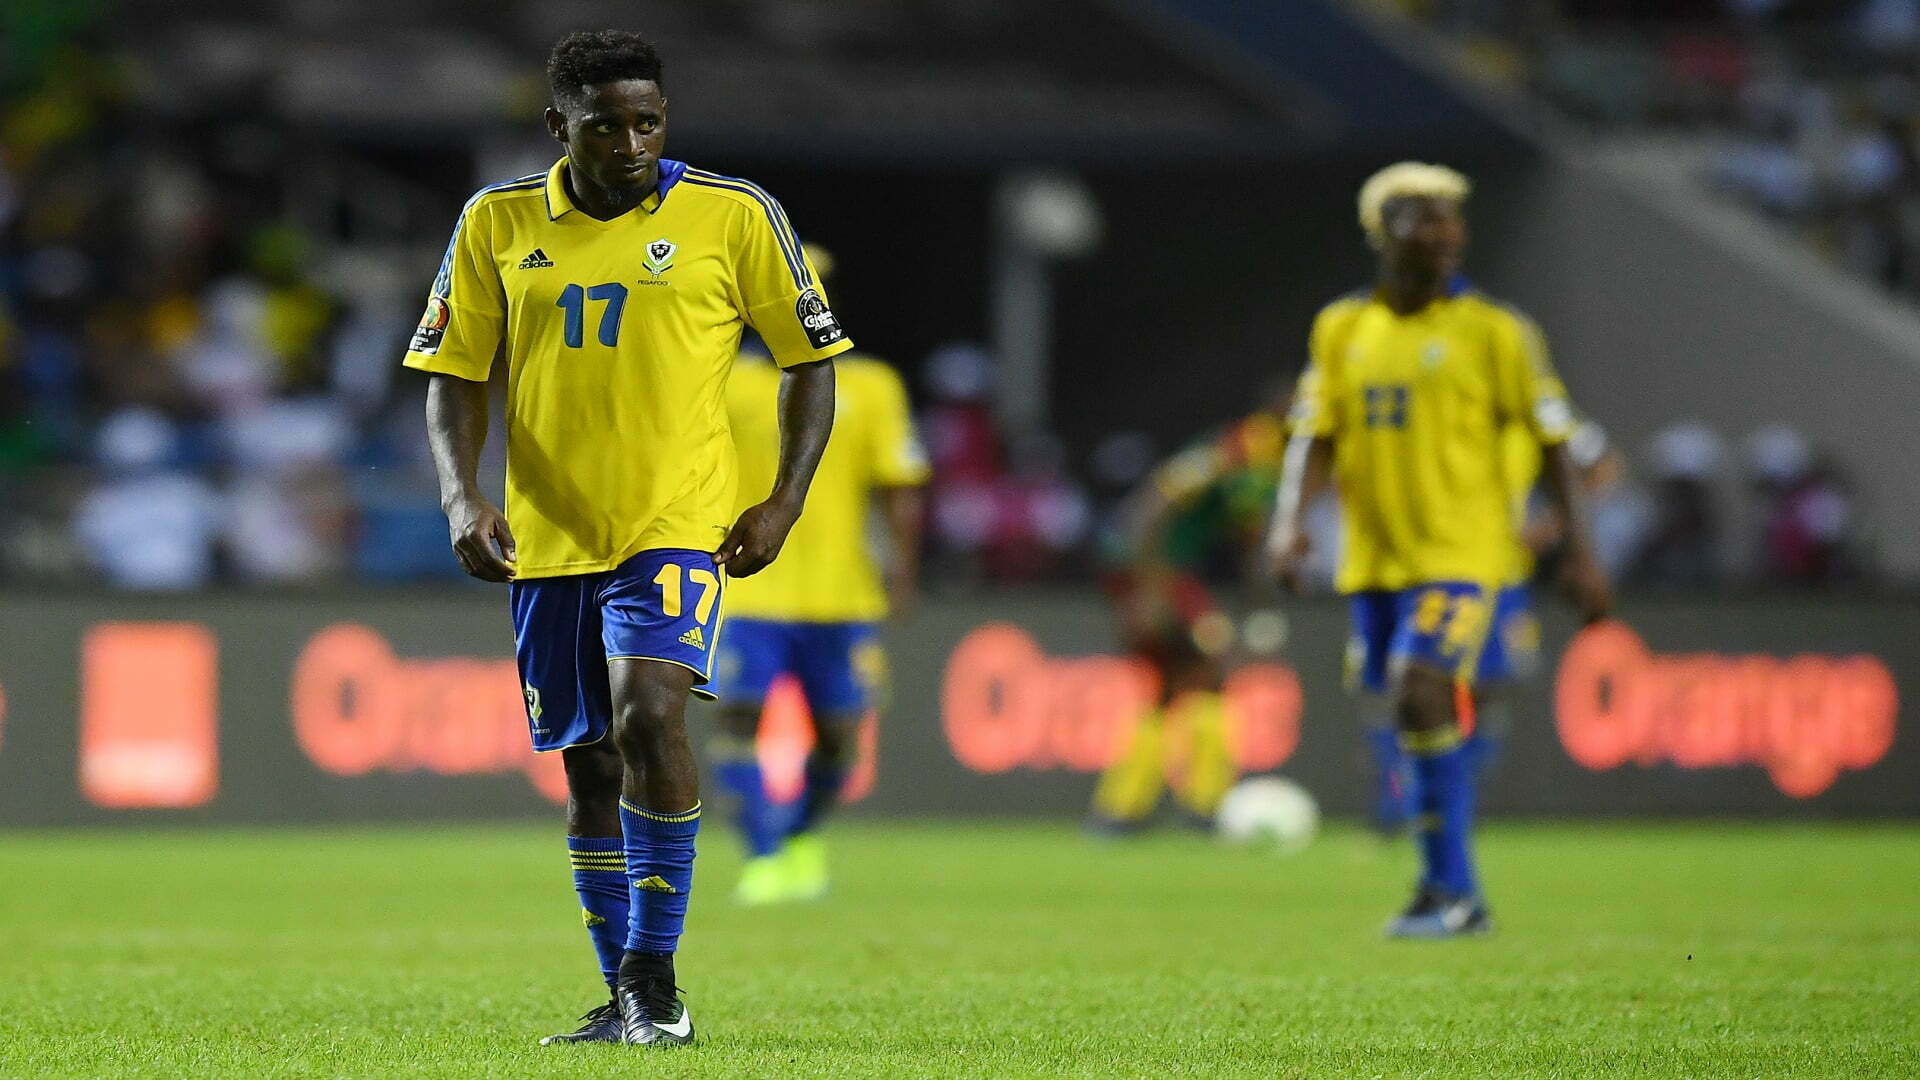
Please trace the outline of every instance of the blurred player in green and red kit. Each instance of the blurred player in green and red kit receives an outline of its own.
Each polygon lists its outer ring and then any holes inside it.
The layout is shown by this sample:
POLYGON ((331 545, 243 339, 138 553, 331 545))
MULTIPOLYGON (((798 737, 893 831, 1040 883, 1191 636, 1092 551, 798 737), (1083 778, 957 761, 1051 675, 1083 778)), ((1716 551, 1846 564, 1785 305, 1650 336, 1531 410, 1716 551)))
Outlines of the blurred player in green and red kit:
POLYGON ((1191 445, 1157 467, 1129 501, 1106 588, 1117 607, 1128 654, 1147 666, 1155 683, 1153 708, 1143 716, 1118 757, 1107 767, 1095 791, 1090 826, 1102 832, 1126 832, 1144 825, 1158 806, 1164 788, 1170 788, 1180 807, 1197 821, 1208 821, 1238 774, 1221 691, 1224 675, 1222 660, 1236 633, 1231 619, 1220 610, 1204 582, 1242 576, 1262 542, 1286 444, 1286 396, 1284 390, 1264 408, 1191 445))

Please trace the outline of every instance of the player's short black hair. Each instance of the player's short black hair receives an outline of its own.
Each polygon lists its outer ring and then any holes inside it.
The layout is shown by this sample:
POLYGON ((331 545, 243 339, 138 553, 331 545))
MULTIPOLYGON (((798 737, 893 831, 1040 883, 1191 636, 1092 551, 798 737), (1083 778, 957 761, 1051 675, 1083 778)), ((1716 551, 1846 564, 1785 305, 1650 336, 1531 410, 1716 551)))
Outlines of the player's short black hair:
POLYGON ((579 97, 582 88, 607 82, 630 79, 653 81, 664 94, 663 65, 655 46, 634 32, 620 30, 577 31, 559 40, 550 52, 546 68, 553 102, 557 108, 579 97))

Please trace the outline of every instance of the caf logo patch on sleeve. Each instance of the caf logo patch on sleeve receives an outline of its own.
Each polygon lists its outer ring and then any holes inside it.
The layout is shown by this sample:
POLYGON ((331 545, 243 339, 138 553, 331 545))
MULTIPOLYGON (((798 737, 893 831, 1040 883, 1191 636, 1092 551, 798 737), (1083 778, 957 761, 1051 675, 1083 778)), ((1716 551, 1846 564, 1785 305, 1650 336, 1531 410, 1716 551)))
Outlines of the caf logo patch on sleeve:
POLYGON ((796 315, 806 332, 813 349, 826 348, 844 337, 844 332, 822 297, 816 289, 809 288, 800 295, 796 303, 796 315))
POLYGON ((436 354, 444 338, 445 331, 450 322, 450 308, 443 297, 434 296, 429 299, 426 309, 409 345, 409 351, 429 355, 436 354))

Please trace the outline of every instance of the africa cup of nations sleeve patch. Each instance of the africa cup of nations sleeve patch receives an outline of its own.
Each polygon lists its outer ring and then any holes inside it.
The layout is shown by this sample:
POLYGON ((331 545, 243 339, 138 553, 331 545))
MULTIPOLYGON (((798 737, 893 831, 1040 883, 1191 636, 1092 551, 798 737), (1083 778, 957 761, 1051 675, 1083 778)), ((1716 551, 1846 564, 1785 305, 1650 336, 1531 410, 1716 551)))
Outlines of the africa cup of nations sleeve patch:
POLYGON ((844 332, 818 290, 809 287, 798 298, 796 304, 796 315, 806 332, 812 347, 816 349, 826 348, 844 337, 844 332))
POLYGON ((429 299, 426 309, 410 343, 409 350, 413 352, 428 355, 436 354, 442 343, 450 318, 450 307, 442 297, 434 296, 429 299))

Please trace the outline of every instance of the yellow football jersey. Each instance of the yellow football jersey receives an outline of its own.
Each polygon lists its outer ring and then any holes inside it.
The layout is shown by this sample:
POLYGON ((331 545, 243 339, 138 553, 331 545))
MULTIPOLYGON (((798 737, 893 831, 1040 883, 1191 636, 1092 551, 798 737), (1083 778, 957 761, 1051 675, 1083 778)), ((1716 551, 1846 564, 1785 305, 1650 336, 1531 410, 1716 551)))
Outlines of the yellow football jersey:
MULTIPOLYGON (((836 410, 834 430, 809 491, 805 508, 775 562, 761 573, 729 583, 727 602, 730 616, 782 621, 820 622, 873 621, 886 617, 887 603, 879 568, 867 534, 871 493, 877 487, 923 485, 931 474, 927 459, 914 430, 905 389, 894 369, 877 360, 852 354, 836 361, 836 410)), ((735 369, 728 388, 728 407, 740 461, 739 510, 765 498, 774 484, 779 460, 778 395, 780 374, 771 364, 744 357, 735 369)))
POLYGON ((484 188, 463 209, 405 361, 408 368, 486 381, 497 353, 507 358, 506 434, 508 467, 505 510, 518 547, 519 579, 605 571, 644 549, 717 549, 733 519, 736 465, 725 405, 726 385, 745 325, 754 326, 783 367, 828 358, 851 348, 780 205, 756 185, 662 159, 659 186, 640 207, 605 222, 575 208, 566 190, 564 157, 547 172, 484 188))
POLYGON ((1398 589, 1437 581, 1466 581, 1494 587, 1510 578, 1519 544, 1499 444, 1502 427, 1520 423, 1538 444, 1562 443, 1571 433, 1573 415, 1538 330, 1529 320, 1475 292, 1460 290, 1403 317, 1369 293, 1340 300, 1321 311, 1311 332, 1310 361, 1295 400, 1294 430, 1331 438, 1335 443, 1334 477, 1341 507, 1343 550, 1335 584, 1343 592, 1398 589))

